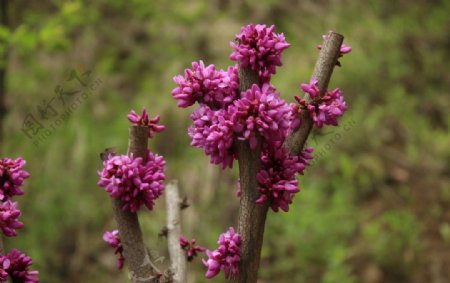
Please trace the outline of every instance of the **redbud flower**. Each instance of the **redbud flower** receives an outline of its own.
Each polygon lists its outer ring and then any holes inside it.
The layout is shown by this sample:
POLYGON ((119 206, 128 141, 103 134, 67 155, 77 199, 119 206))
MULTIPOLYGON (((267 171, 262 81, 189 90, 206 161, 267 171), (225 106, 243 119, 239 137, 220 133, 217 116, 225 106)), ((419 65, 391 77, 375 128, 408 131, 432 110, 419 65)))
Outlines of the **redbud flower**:
POLYGON ((276 67, 282 65, 281 56, 283 51, 291 45, 286 42, 284 34, 277 34, 274 32, 275 26, 273 25, 269 27, 259 24, 255 25, 251 24, 241 28, 241 33, 236 35, 236 42, 230 42, 231 46, 234 50, 230 56, 230 59, 234 61, 238 61, 241 67, 249 67, 256 72, 257 72, 262 82, 269 82, 271 75, 276 73, 276 67))
POLYGON ((160 116, 158 115, 151 119, 149 119, 149 117, 145 108, 142 109, 142 114, 138 115, 133 109, 128 116, 128 120, 135 125, 142 126, 147 126, 148 128, 148 137, 151 138, 153 137, 153 132, 161 132, 165 129, 165 125, 158 125, 159 119, 160 121, 160 116))
POLYGON ((248 140, 252 150, 257 146, 257 132, 263 137, 268 144, 278 147, 283 143, 286 135, 290 128, 290 123, 292 119, 291 107, 285 101, 281 99, 274 87, 269 84, 263 84, 261 88, 255 84, 246 91, 241 93, 241 98, 235 101, 233 105, 228 108, 228 112, 233 123, 235 132, 239 134, 238 138, 248 140))
POLYGON ((343 115, 347 109, 346 103, 342 95, 342 91, 338 88, 337 88, 332 91, 328 91, 326 95, 319 99, 313 102, 308 104, 305 100, 297 96, 294 97, 300 104, 304 108, 308 111, 316 126, 319 128, 323 127, 323 125, 333 125, 337 127, 338 123, 337 119, 343 115))
POLYGON ((114 254, 118 255, 118 260, 117 265, 118 269, 122 269, 124 265, 123 247, 120 239, 118 230, 114 230, 110 231, 106 231, 103 236, 103 240, 111 247, 114 249, 114 254))
POLYGON ((37 271, 30 271, 29 269, 32 264, 32 260, 31 257, 27 256, 18 250, 14 248, 11 252, 6 255, 6 259, 3 259, 3 263, 5 266, 5 261, 9 259, 9 266, 6 270, 11 278, 12 282, 25 283, 35 283, 39 282, 38 276, 39 272, 37 271))
POLYGON ((289 106, 291 110, 291 116, 290 127, 291 131, 294 130, 298 129, 300 127, 301 123, 300 108, 298 104, 294 103, 289 103, 289 106))
POLYGON ((97 184, 101 187, 105 187, 105 191, 109 193, 111 197, 121 199, 124 205, 122 209, 125 211, 137 212, 143 204, 149 209, 153 209, 155 200, 164 192, 165 168, 165 161, 163 157, 148 151, 147 154, 147 160, 144 164, 142 157, 135 158, 125 155, 110 156, 107 160, 103 162, 104 167, 103 170, 98 172, 100 180, 97 184))
POLYGON ((189 128, 188 133, 192 140, 191 145, 203 149, 206 155, 210 155, 210 160, 212 164, 221 164, 223 168, 228 167, 232 167, 236 154, 233 148, 233 138, 234 134, 233 129, 233 124, 229 119, 227 111, 220 109, 215 111, 204 105, 199 108, 192 113, 191 118, 193 121, 193 125, 189 128))
POLYGON ((295 194, 299 192, 298 183, 295 177, 295 173, 303 174, 304 170, 312 157, 311 153, 314 149, 310 148, 303 150, 301 154, 297 156, 292 155, 283 147, 271 150, 270 153, 264 151, 261 158, 263 169, 257 173, 258 189, 260 196, 256 201, 257 204, 262 204, 268 201, 273 211, 278 212, 280 208, 287 212, 295 194))
MULTIPOLYGON (((340 52, 339 57, 341 57, 345 54, 347 54, 351 52, 352 50, 353 49, 349 46, 343 43, 342 44, 340 48, 340 52)), ((328 34, 322 36, 324 42, 323 44, 328 40, 330 36, 333 31, 330 30, 328 34)), ((320 44, 316 47, 320 50, 324 47, 322 46, 324 45, 320 44)), ((341 64, 338 59, 336 65, 341 66, 341 64)))
POLYGON ((196 241, 197 240, 193 239, 189 242, 185 237, 181 235, 179 239, 179 242, 182 249, 185 250, 187 259, 189 262, 193 260, 196 255, 197 257, 197 252, 204 252, 206 249, 204 247, 196 245, 196 241))
POLYGON ((7 281, 8 275, 7 270, 8 270, 10 266, 10 262, 9 260, 6 256, 0 255, 0 282, 4 282, 7 281))
POLYGON ((5 201, 16 195, 23 195, 24 191, 20 187, 24 184, 24 179, 29 178, 30 174, 22 168, 26 165, 26 161, 20 157, 15 160, 8 158, 0 158, 0 200, 5 201))
POLYGON ((320 96, 320 91, 318 85, 318 80, 316 79, 311 79, 310 83, 308 84, 304 84, 303 82, 300 87, 302 91, 310 95, 309 96, 309 97, 314 100, 315 98, 319 98, 320 96))
POLYGON ((240 260, 240 249, 241 239, 239 234, 235 233, 234 229, 230 227, 227 232, 220 235, 218 242, 219 246, 216 250, 212 251, 208 250, 206 251, 208 258, 207 260, 203 260, 204 264, 208 269, 205 275, 207 279, 214 277, 219 273, 221 269, 224 270, 225 276, 227 280, 232 276, 236 278, 239 273, 238 264, 240 260))
POLYGON ((172 96, 178 100, 178 106, 184 108, 192 105, 196 102, 207 105, 215 109, 224 108, 232 102, 237 97, 239 84, 238 75, 236 66, 230 67, 227 71, 221 70, 216 70, 215 66, 212 64, 206 67, 202 61, 192 63, 192 69, 185 69, 184 76, 178 75, 173 78, 174 82, 179 86, 172 90, 172 96))
POLYGON ((24 225, 18 219, 21 214, 20 210, 17 209, 18 203, 16 202, 6 201, 0 205, 0 227, 4 234, 9 237, 18 235, 16 229, 21 229, 24 225))

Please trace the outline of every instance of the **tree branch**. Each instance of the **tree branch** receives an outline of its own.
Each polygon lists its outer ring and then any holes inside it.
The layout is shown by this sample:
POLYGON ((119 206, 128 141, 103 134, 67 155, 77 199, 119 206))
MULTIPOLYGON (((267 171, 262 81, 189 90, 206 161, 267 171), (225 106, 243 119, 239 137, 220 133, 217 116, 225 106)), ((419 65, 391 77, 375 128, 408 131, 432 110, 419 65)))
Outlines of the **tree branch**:
MULTIPOLYGON (((127 211, 122 211, 123 203, 120 199, 115 198, 113 201, 113 209, 124 251, 123 252, 124 258, 129 270, 130 276, 133 282, 154 282, 153 277, 155 273, 152 266, 146 258, 148 255, 143 239, 141 229, 139 223, 137 214, 127 211)), ((141 157, 146 161, 148 139, 146 126, 130 126, 129 131, 128 155, 133 154, 134 157, 141 157)))
POLYGON ((173 273, 173 283, 186 283, 187 281, 186 275, 187 270, 186 265, 186 256, 180 245, 179 240, 181 233, 181 225, 180 206, 181 200, 179 197, 178 185, 177 181, 171 181, 166 187, 165 191, 166 195, 167 215, 168 243, 168 247, 171 263, 171 270, 173 273))
MULTIPOLYGON (((323 96, 327 88, 336 63, 340 53, 340 48, 342 44, 344 37, 337 33, 332 32, 320 52, 319 57, 316 63, 312 77, 318 80, 318 84, 321 96, 323 96)), ((309 111, 301 111, 301 124, 299 128, 288 136, 284 145, 293 155, 298 155, 303 149, 313 125, 313 122, 308 112, 309 111)), ((310 103, 310 97, 306 94, 305 99, 310 103)))
MULTIPOLYGON (((240 184, 241 193, 238 226, 238 231, 241 237, 241 241, 239 271, 239 275, 234 282, 247 283, 256 283, 262 245, 266 218, 268 209, 268 204, 259 205, 255 203, 259 195, 257 188, 257 184, 256 175, 259 171, 261 167, 261 138, 258 138, 258 145, 256 149, 251 150, 248 141, 237 141, 236 145, 238 153, 240 184)), ((259 84, 259 79, 257 74, 249 68, 239 68, 240 92, 244 91, 250 88, 254 84, 259 84)))
MULTIPOLYGON (((258 141, 259 147, 254 150, 250 149, 248 142, 239 140, 236 144, 238 155, 241 194, 238 227, 242 242, 241 245, 241 259, 239 265, 239 276, 233 282, 246 283, 255 283, 257 279, 266 218, 269 204, 259 205, 255 202, 259 196, 257 189, 257 184, 256 175, 261 167, 260 154, 261 156, 261 140, 258 141)), ((340 53, 340 48, 343 41, 343 36, 333 32, 325 43, 319 55, 312 77, 317 79, 321 95, 325 92, 340 53)), ((290 152, 297 155, 301 152, 313 125, 313 122, 307 111, 302 111, 302 122, 299 128, 289 136, 285 143, 290 152)), ((257 74, 249 68, 239 68, 240 92, 247 90, 253 83, 260 83, 257 74)), ((309 101, 309 97, 305 98, 309 101)))

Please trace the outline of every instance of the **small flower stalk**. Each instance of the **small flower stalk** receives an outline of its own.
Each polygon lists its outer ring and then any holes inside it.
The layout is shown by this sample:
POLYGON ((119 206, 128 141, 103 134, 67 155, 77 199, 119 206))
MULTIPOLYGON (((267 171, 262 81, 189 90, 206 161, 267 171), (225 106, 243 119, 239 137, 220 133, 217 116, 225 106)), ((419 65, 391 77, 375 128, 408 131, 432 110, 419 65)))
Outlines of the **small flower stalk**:
POLYGON ((198 254, 199 253, 205 252, 206 249, 202 246, 196 245, 196 241, 197 240, 193 239, 189 242, 182 234, 179 239, 180 245, 180 246, 186 253, 186 258, 188 262, 191 262, 198 254))

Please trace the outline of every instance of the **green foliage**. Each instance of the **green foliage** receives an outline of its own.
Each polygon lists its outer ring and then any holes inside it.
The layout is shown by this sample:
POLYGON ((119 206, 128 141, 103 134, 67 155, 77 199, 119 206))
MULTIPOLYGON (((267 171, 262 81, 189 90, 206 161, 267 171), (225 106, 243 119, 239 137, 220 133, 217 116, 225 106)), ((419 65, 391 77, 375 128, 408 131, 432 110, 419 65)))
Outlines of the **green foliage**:
POLYGON ((412 257, 411 254, 418 252, 420 247, 419 236, 420 230, 420 225, 411 213, 402 211, 387 211, 380 217, 366 226, 364 229, 363 234, 365 241, 371 245, 368 248, 368 253, 377 262, 384 266, 395 266, 399 269, 404 268, 406 264, 410 263, 412 257))

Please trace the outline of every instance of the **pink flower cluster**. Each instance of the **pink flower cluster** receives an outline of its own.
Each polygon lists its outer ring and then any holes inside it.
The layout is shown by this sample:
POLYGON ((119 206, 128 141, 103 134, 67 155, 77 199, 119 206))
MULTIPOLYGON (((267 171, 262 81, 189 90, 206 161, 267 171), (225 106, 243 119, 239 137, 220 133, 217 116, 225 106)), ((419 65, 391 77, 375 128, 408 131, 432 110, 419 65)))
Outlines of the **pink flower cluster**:
POLYGON ((24 179, 28 178, 30 174, 22 168, 26 165, 26 161, 20 157, 14 160, 10 158, 1 158, 0 161, 0 228, 5 236, 12 237, 17 235, 16 229, 21 229, 24 225, 18 219, 21 215, 17 202, 12 202, 11 199, 15 196, 25 194, 21 187, 24 183, 24 179))
POLYGON ((0 206, 0 228, 5 236, 12 237, 17 235, 16 229, 22 228, 25 225, 17 219, 21 216, 21 212, 18 208, 18 202, 4 201, 0 206))
POLYGON ((306 93, 313 99, 311 103, 308 103, 303 99, 295 95, 295 99, 299 102, 302 107, 308 111, 316 126, 319 128, 323 127, 323 125, 333 125, 337 127, 338 123, 337 119, 342 116, 347 109, 346 103, 342 95, 342 91, 338 88, 337 88, 332 91, 327 91, 323 97, 320 97, 317 80, 313 79, 309 84, 301 84, 301 89, 306 93))
POLYGON ((179 242, 181 247, 186 253, 186 257, 189 262, 191 261, 197 256, 197 252, 204 252, 206 249, 204 247, 196 245, 196 241, 197 240, 193 239, 190 241, 188 241, 185 237, 181 235, 179 239, 179 242))
POLYGON ((135 125, 146 126, 148 127, 148 137, 151 138, 153 137, 153 132, 157 132, 157 133, 161 132, 165 129, 165 125, 158 125, 159 119, 160 121, 160 116, 158 115, 151 119, 150 120, 146 109, 144 108, 142 109, 142 113, 143 114, 139 115, 133 110, 131 112, 128 116, 128 120, 135 125))
POLYGON ((269 82, 271 75, 276 73, 276 67, 282 65, 281 56, 283 51, 291 46, 287 42, 283 33, 277 35, 274 31, 276 27, 273 25, 269 27, 259 24, 255 25, 251 24, 241 28, 241 33, 236 35, 236 42, 231 42, 230 45, 234 50, 230 57, 231 60, 238 61, 241 67, 249 67, 259 74, 261 82, 269 82))
POLYGON ((125 155, 118 155, 116 156, 110 155, 108 159, 103 162, 104 167, 103 170, 98 172, 100 180, 97 184, 101 187, 105 187, 105 191, 109 193, 111 197, 121 199, 124 205, 122 209, 125 211, 137 212, 143 204, 149 209, 153 209, 155 200, 160 197, 164 190, 165 170, 165 161, 163 157, 152 153, 148 149, 146 161, 139 157, 135 158, 125 155))
POLYGON ((24 182, 24 179, 29 178, 30 174, 22 168, 26 165, 26 161, 20 157, 15 160, 8 158, 0 158, 0 201, 5 201, 10 199, 16 195, 22 195, 25 193, 21 188, 24 182))
POLYGON ((204 264, 208 269, 205 275, 207 279, 215 276, 222 270, 224 271, 226 279, 228 279, 232 276, 237 277, 239 273, 238 264, 240 260, 240 249, 241 239, 239 234, 235 233, 234 229, 230 227, 227 232, 220 235, 218 242, 219 246, 216 250, 212 251, 208 250, 206 252, 208 259, 203 261, 204 264))
MULTIPOLYGON (((21 228, 25 225, 17 219, 21 216, 17 201, 13 203, 12 197, 25 194, 21 187, 24 183, 24 180, 31 175, 23 169, 26 163, 26 161, 20 157, 14 160, 10 158, 0 158, 0 228, 5 236, 12 237, 18 235, 16 230, 21 228)), ((17 282, 32 283, 39 282, 38 275, 38 271, 30 271, 29 268, 32 263, 32 259, 16 249, 12 249, 11 252, 5 255, 0 255, 0 282, 4 282, 8 280, 8 275, 13 282, 17 282)))
MULTIPOLYGON (((200 106, 192 114, 193 125, 189 128, 188 133, 192 140, 191 145, 203 149, 206 155, 210 156, 211 163, 220 164, 222 168, 231 167, 238 154, 234 145, 237 140, 248 140, 251 149, 255 149, 259 140, 261 141, 263 168, 257 175, 261 195, 256 202, 260 204, 268 202, 274 211, 282 210, 287 211, 294 195, 299 189, 295 174, 302 173, 310 158, 312 149, 308 149, 298 156, 290 156, 282 147, 289 133, 300 126, 299 105, 286 103, 269 81, 272 74, 275 74, 276 66, 281 66, 281 52, 290 45, 285 41, 284 34, 274 34, 274 26, 250 25, 242 28, 242 32, 237 35, 237 42, 231 44, 234 49, 230 59, 238 61, 240 67, 251 67, 262 79, 260 85, 254 84, 247 90, 239 94, 236 66, 232 72, 234 79, 227 80, 233 84, 222 84, 232 95, 223 95, 223 89, 219 88, 222 77, 213 65, 205 66, 202 62, 193 64, 193 69, 186 70, 184 76, 178 75, 174 79, 178 86, 172 92, 180 107, 192 106, 196 101, 200 106)), ((324 113, 313 118, 318 126, 324 123, 333 123, 339 114, 332 107, 343 108, 332 99, 334 94, 320 100, 323 105, 313 104, 324 113)), ((321 99, 316 79, 309 84, 303 84, 302 89, 314 99, 321 99)))
POLYGON ((222 168, 229 167, 231 168, 236 157, 236 153, 233 147, 233 137, 234 139, 233 125, 226 110, 220 109, 215 111, 205 105, 200 107, 192 113, 191 118, 193 121, 193 125, 189 128, 188 133, 192 140, 191 145, 203 149, 206 155, 210 155, 210 160, 212 164, 221 164, 222 168))
POLYGON ((12 282, 25 283, 35 283, 39 282, 38 276, 39 272, 29 270, 30 266, 32 265, 32 261, 31 257, 27 256, 18 250, 14 248, 11 252, 6 255, 0 255, 0 282, 6 282, 8 275, 12 278, 12 282))
POLYGON ((271 84, 264 84, 260 87, 254 83, 251 88, 241 94, 241 98, 235 101, 233 105, 228 108, 228 112, 238 139, 244 139, 249 141, 251 149, 255 148, 257 144, 257 134, 261 135, 267 144, 277 147, 281 146, 290 128, 291 116, 291 108, 285 101, 281 99, 279 94, 271 84))
POLYGON ((287 212, 295 194, 299 191, 298 182, 295 176, 297 173, 302 175, 309 162, 313 157, 311 154, 313 150, 312 148, 307 148, 298 156, 291 155, 287 150, 282 147, 276 148, 271 152, 263 154, 261 158, 263 169, 257 173, 258 189, 261 195, 255 203, 262 204, 268 201, 273 211, 278 212, 280 208, 284 211, 287 212))
POLYGON ((216 164, 221 164, 223 168, 229 167, 231 168, 236 157, 236 152, 233 146, 233 140, 248 140, 252 149, 256 147, 257 143, 257 135, 261 135, 267 144, 277 147, 281 146, 292 125, 293 116, 292 114, 293 110, 280 96, 276 91, 274 87, 269 84, 264 84, 261 88, 254 84, 252 88, 241 94, 241 98, 237 99, 225 109, 214 110, 204 105, 194 111, 191 116, 193 123, 188 132, 192 140, 191 145, 203 149, 205 153, 211 157, 211 163, 216 164))
POLYGON ((7 281, 8 277, 8 275, 7 271, 10 266, 10 262, 8 258, 4 256, 0 256, 0 282, 4 282, 7 281))
POLYGON ((312 79, 309 84, 303 83, 300 86, 301 90, 307 94, 308 94, 312 101, 320 97, 320 90, 318 84, 318 80, 316 79, 312 79))
MULTIPOLYGON (((340 48, 340 52, 339 57, 341 57, 346 54, 350 53, 352 50, 353 49, 349 46, 343 43, 342 44, 340 48)), ((330 30, 328 34, 322 36, 323 39, 323 44, 316 45, 318 46, 317 47, 320 51, 323 47, 323 45, 329 38, 330 36, 333 31, 330 30)), ((339 60, 338 60, 336 64, 337 66, 341 66, 341 64, 339 60)))
POLYGON ((230 104, 237 97, 238 85, 239 85, 238 78, 237 67, 235 66, 229 67, 227 71, 223 70, 216 70, 215 66, 212 64, 206 67, 202 61, 192 63, 192 69, 185 69, 184 76, 178 75, 174 77, 174 81, 178 86, 172 92, 173 97, 178 100, 178 106, 183 108, 193 105, 196 101, 201 104, 205 104, 214 109, 223 108, 230 104))
POLYGON ((118 257, 117 265, 118 269, 122 269, 124 265, 124 261, 125 259, 123 255, 123 247, 120 239, 118 230, 113 230, 111 231, 106 231, 103 236, 103 240, 112 248, 114 249, 114 253, 119 256, 118 257))

